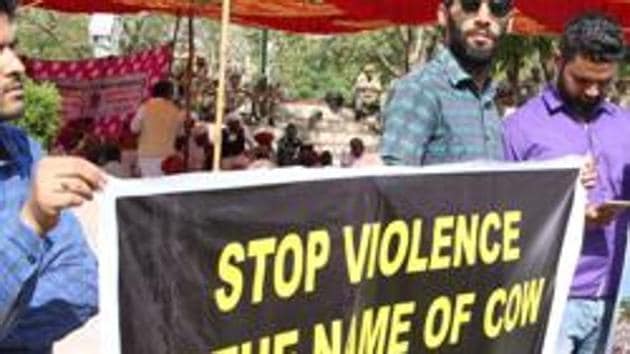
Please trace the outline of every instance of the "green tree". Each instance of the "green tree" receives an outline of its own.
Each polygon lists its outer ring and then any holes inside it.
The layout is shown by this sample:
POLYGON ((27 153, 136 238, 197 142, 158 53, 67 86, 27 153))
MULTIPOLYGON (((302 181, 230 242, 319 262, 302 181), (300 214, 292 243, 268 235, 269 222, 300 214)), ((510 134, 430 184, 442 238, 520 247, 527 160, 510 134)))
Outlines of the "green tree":
POLYGON ((521 79, 530 75, 527 71, 537 67, 544 76, 543 79, 549 80, 553 78, 550 69, 546 64, 552 57, 555 43, 554 37, 538 36, 526 36, 510 34, 503 39, 498 49, 495 69, 499 76, 505 76, 507 80, 512 86, 517 87, 521 79))
POLYGON ((134 16, 122 16, 121 21, 120 48, 121 54, 129 54, 146 49, 152 48, 159 45, 172 40, 172 32, 175 26, 176 18, 172 16, 160 15, 151 13, 134 16))
POLYGON ((85 15, 70 15, 28 7, 21 9, 17 21, 17 36, 19 43, 19 51, 24 55, 35 58, 44 58, 50 60, 64 60, 89 58, 93 54, 88 32, 89 17, 85 15))
POLYGON ((32 137, 39 141, 45 149, 50 147, 52 141, 56 135, 59 127, 61 99, 57 89, 52 83, 36 83, 27 79, 25 86, 25 113, 22 117, 14 121, 14 124, 22 128, 32 137))
POLYGON ((420 64, 428 59, 436 45, 439 34, 436 28, 394 27, 389 29, 348 35, 324 36, 313 36, 297 35, 275 32, 270 36, 273 49, 272 77, 283 83, 289 91, 301 98, 322 98, 326 92, 333 90, 342 92, 346 97, 350 96, 355 79, 366 64, 371 63, 379 65, 384 85, 393 79, 405 74, 415 65, 420 64))
POLYGON ((354 79, 360 70, 363 64, 357 49, 362 47, 353 45, 354 36, 318 37, 283 34, 275 38, 275 57, 272 66, 272 77, 284 84, 288 91, 301 98, 322 98, 327 91, 341 91, 347 96, 352 87, 354 79))
POLYGON ((621 64, 620 72, 620 76, 625 78, 630 77, 630 47, 627 47, 627 52, 626 56, 624 60, 621 64))

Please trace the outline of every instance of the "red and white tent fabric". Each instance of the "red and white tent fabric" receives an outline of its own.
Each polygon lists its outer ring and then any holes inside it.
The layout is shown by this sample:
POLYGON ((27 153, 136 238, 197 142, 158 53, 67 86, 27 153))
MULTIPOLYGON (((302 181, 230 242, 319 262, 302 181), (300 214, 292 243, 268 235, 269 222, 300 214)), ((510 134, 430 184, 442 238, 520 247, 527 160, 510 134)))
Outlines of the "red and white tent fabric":
POLYGON ((144 98, 149 96, 150 88, 159 80, 167 77, 173 50, 168 46, 163 46, 124 57, 114 57, 73 61, 54 61, 26 58, 24 59, 29 77, 42 81, 49 81, 55 83, 62 97, 61 116, 63 120, 62 127, 70 126, 74 122, 88 119, 93 125, 94 134, 103 137, 115 139, 127 134, 126 127, 144 98))

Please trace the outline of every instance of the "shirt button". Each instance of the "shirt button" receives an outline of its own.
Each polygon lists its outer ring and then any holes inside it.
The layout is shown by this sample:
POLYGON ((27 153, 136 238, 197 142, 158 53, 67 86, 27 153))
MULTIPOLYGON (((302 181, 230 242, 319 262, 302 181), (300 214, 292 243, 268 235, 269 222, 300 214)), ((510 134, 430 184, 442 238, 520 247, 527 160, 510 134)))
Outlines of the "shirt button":
POLYGON ((37 258, 33 255, 28 255, 27 258, 28 262, 33 265, 35 265, 37 262, 37 258))

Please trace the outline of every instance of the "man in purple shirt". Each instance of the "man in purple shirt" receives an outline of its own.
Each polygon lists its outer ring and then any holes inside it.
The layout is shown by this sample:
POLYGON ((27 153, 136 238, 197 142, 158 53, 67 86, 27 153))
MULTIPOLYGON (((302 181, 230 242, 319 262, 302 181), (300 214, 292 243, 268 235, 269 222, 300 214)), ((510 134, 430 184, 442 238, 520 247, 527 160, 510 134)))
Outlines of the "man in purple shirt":
POLYGON ((504 143, 506 159, 518 161, 550 159, 575 154, 586 156, 593 160, 597 173, 596 184, 588 191, 587 225, 583 235, 583 248, 575 274, 556 352, 560 354, 570 354, 603 353, 622 267, 629 216, 627 212, 613 213, 604 201, 630 198, 630 113, 606 101, 606 95, 616 74, 618 63, 624 56, 623 34, 619 26, 612 20, 600 14, 586 14, 574 20, 567 26, 563 35, 557 60, 558 74, 555 84, 548 87, 537 97, 532 99, 504 122, 504 143))

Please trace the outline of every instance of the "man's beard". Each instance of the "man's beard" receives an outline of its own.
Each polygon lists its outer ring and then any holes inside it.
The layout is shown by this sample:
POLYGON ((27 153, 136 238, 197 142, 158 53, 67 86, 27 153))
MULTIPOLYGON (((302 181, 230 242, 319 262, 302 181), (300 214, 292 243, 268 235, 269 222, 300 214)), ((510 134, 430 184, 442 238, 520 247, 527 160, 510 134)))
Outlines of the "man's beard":
POLYGON ((450 37, 449 47, 453 53, 464 67, 479 68, 485 68, 491 65, 493 59, 497 51, 498 45, 496 45, 490 49, 480 49, 469 46, 466 42, 465 34, 461 30, 455 23, 452 18, 448 18, 448 22, 450 37))
POLYGON ((563 76, 563 70, 561 70, 560 74, 557 81, 557 86, 558 92, 566 106, 573 112, 580 116, 580 118, 583 118, 587 120, 591 118, 597 108, 603 100, 603 98, 592 102, 585 101, 581 98, 572 96, 566 87, 566 83, 563 76))

